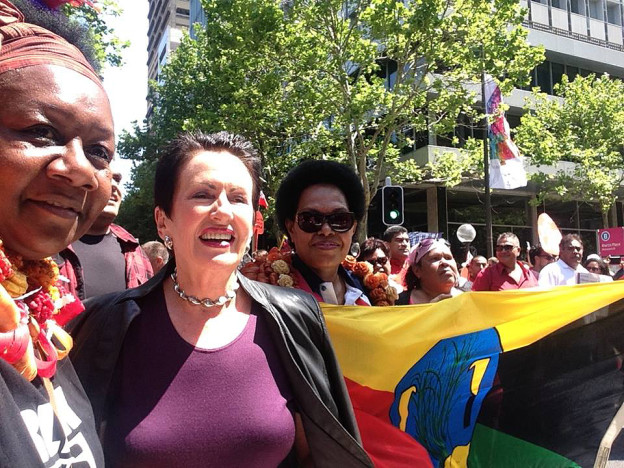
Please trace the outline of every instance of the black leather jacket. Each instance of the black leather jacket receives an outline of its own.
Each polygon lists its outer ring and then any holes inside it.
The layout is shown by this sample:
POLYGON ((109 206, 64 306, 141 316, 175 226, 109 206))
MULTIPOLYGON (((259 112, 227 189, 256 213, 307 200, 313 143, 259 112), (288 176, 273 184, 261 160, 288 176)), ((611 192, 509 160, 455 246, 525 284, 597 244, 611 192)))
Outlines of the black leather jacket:
MULTIPOLYGON (((321 467, 330 466, 353 467, 374 466, 360 445, 360 438, 349 397, 318 304, 313 297, 299 290, 281 288, 256 282, 239 275, 240 286, 261 306, 291 385, 303 423, 308 444, 315 465, 321 467)), ((107 421, 112 379, 126 332, 133 319, 142 313, 149 313, 149 310, 141 310, 135 299, 145 296, 155 288, 160 286, 173 267, 173 261, 143 286, 122 292, 92 298, 85 302, 86 311, 68 327, 76 341, 71 353, 72 361, 93 407, 96 423, 102 440, 107 421)))

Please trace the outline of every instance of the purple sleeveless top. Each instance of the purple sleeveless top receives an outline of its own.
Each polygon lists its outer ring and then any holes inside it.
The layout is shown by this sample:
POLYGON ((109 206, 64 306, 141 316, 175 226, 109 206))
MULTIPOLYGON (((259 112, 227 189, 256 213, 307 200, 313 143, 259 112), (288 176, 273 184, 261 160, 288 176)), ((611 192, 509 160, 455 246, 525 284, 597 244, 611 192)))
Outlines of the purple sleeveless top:
POLYGON ((170 320, 161 286, 144 298, 140 308, 146 311, 134 320, 126 336, 117 370, 118 391, 106 432, 104 448, 108 466, 147 467, 275 467, 289 455, 293 446, 295 433, 293 414, 290 406, 292 395, 285 373, 264 321, 254 305, 246 327, 234 341, 223 347, 210 350, 195 348, 180 337, 170 320))

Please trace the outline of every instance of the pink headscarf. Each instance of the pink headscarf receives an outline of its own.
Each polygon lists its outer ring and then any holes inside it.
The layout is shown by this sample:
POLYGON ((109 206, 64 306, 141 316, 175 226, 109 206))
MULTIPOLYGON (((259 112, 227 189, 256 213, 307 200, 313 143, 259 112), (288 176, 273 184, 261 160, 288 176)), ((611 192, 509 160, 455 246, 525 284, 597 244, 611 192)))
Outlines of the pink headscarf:
POLYGON ((435 248, 441 246, 448 247, 447 241, 443 239, 425 238, 413 247, 411 249, 401 271, 397 275, 397 281, 405 287, 406 287, 406 277, 408 272, 414 264, 418 263, 426 254, 435 248))
POLYGON ((426 238, 421 241, 417 244, 411 249, 407 259, 407 263, 408 267, 418 263, 426 254, 432 250, 437 247, 443 246, 448 248, 448 243, 444 239, 440 239, 426 238))
POLYGON ((102 85, 99 77, 80 51, 61 37, 39 26, 24 22, 24 16, 9 0, 0 0, 0 74, 7 71, 37 65, 45 64, 58 65, 75 71, 92 80, 101 87, 102 85))

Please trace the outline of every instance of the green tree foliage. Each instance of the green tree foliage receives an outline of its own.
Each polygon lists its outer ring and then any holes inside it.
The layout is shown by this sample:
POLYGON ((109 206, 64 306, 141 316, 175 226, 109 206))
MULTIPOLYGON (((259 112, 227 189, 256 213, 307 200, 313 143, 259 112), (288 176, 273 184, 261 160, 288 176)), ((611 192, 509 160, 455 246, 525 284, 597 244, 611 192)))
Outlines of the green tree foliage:
MULTIPOLYGON (((406 156, 413 147, 412 134, 430 129, 443 134, 454 128, 459 112, 471 113, 478 91, 469 84, 479 80, 482 69, 500 78, 503 91, 526 82, 529 72, 542 58, 543 52, 526 44, 526 30, 520 26, 524 13, 516 0, 421 0, 417 1, 375 0, 345 1, 333 0, 203 0, 207 26, 197 30, 197 41, 185 38, 162 75, 161 85, 154 85, 151 97, 155 107, 149 126, 137 127, 122 139, 120 154, 144 162, 157 157, 159 146, 181 130, 230 130, 249 137, 261 154, 266 174, 268 196, 273 193, 285 173, 302 158, 330 158, 349 163, 361 177, 368 204, 386 175, 396 183, 419 180, 425 172, 406 156)), ((148 189, 141 173, 133 181, 138 191, 148 189)))
POLYGON ((600 77, 592 75, 586 77, 577 76, 573 82, 564 76, 562 82, 555 87, 555 97, 534 91, 520 125, 516 130, 516 142, 523 153, 529 157, 534 166, 551 166, 557 170, 536 173, 531 177, 541 189, 540 197, 553 194, 566 198, 579 198, 599 203, 605 216, 615 201, 617 192, 622 184, 624 165, 624 111, 621 104, 624 100, 624 83, 607 75, 600 77))
POLYGON ((98 10, 88 5, 76 7, 66 4, 62 6, 62 11, 72 20, 78 22, 86 28, 95 54, 96 59, 102 69, 105 65, 116 67, 123 65, 121 51, 129 46, 129 42, 120 40, 115 34, 114 29, 110 28, 106 22, 106 17, 116 17, 120 15, 122 10, 116 1, 112 0, 101 0, 97 2, 98 10))

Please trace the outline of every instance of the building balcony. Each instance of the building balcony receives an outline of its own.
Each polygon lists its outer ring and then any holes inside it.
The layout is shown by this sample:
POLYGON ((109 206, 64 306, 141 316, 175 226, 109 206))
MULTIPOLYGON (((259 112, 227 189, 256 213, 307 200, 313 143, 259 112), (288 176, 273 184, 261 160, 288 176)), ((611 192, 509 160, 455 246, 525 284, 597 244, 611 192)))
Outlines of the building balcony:
POLYGON ((594 13, 590 16, 573 12, 563 8, 557 8, 551 5, 532 0, 530 7, 526 1, 522 1, 521 5, 529 10, 525 23, 529 28, 544 31, 548 31, 557 35, 570 37, 576 40, 598 45, 624 52, 622 24, 622 19, 618 9, 609 9, 608 20, 602 19, 602 14, 598 15, 594 13))

